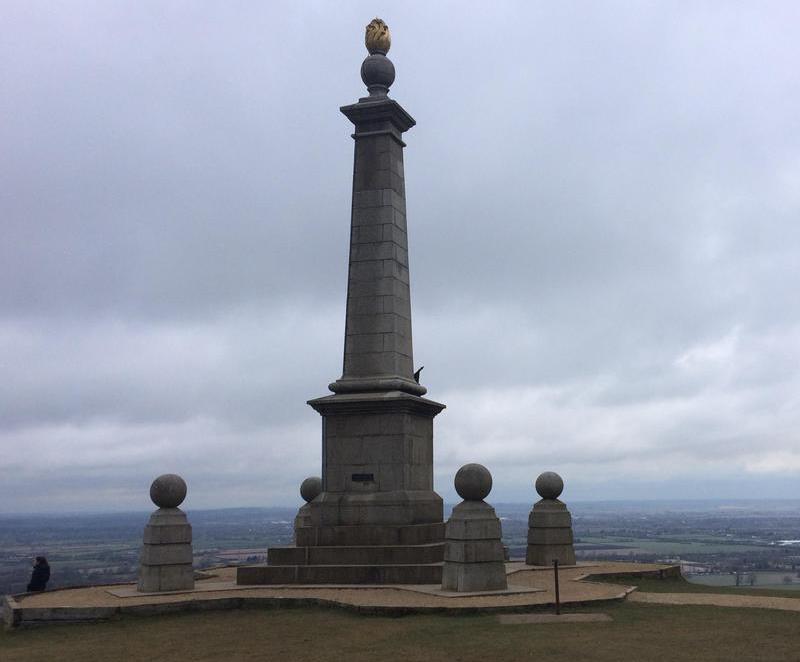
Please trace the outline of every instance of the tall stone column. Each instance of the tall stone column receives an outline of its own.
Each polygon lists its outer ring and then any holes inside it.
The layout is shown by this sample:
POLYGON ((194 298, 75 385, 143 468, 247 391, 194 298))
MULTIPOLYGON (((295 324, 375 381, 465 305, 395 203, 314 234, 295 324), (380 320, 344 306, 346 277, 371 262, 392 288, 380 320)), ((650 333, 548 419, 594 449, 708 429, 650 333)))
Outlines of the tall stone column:
POLYGON ((377 18, 367 26, 366 43, 369 53, 360 70, 369 94, 340 110, 354 124, 354 163, 343 369, 341 377, 328 386, 334 394, 308 401, 322 417, 322 489, 299 511, 293 546, 269 547, 267 566, 240 566, 237 571, 238 584, 333 583, 412 584, 441 583, 444 552, 444 529, 442 499, 433 489, 433 419, 445 406, 422 397, 427 391, 414 377, 408 249, 402 137, 416 122, 388 93, 396 72, 386 54, 389 48, 388 27, 377 18))
POLYGON ((375 20, 369 26, 366 40, 369 53, 360 72, 370 94, 354 104, 342 107, 341 112, 353 123, 355 140, 349 264, 343 369, 342 376, 328 387, 336 394, 308 402, 322 417, 322 494, 310 504, 313 527, 351 525, 400 525, 443 522, 442 500, 433 490, 433 419, 445 406, 421 397, 427 390, 414 379, 408 249, 402 137, 416 122, 388 93, 396 72, 386 54, 390 44, 385 23, 375 20))

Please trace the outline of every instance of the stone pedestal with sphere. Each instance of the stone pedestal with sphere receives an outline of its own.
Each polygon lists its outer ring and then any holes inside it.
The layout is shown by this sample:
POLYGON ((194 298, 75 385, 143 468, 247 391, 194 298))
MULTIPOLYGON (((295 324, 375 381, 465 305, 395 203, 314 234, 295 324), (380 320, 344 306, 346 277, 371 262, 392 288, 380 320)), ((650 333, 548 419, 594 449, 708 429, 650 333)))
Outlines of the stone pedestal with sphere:
POLYGON ((294 543, 297 544, 298 530, 302 530, 311 526, 310 503, 322 492, 322 482, 320 477, 307 477, 301 484, 300 489, 301 498, 306 502, 299 510, 294 522, 294 543))
POLYGON ((482 500, 489 494, 492 484, 491 473, 480 464, 467 464, 459 470, 455 478, 455 489, 464 500, 455 506, 445 528, 445 551, 442 578, 442 589, 446 591, 471 592, 506 590, 507 586, 501 524, 492 506, 482 500))
POLYGON ((192 537, 192 529, 184 512, 178 507, 186 497, 186 484, 181 477, 174 474, 165 474, 155 479, 150 488, 151 499, 158 508, 151 516, 144 530, 137 590, 141 592, 155 592, 193 590, 194 584, 192 537))
POLYGON ((575 557, 571 515, 565 504, 558 499, 563 490, 563 481, 559 475, 553 472, 544 472, 537 478, 535 486, 537 491, 542 498, 533 507, 529 517, 528 544, 526 554, 526 565, 551 566, 555 559, 561 565, 575 565, 576 561, 575 557))

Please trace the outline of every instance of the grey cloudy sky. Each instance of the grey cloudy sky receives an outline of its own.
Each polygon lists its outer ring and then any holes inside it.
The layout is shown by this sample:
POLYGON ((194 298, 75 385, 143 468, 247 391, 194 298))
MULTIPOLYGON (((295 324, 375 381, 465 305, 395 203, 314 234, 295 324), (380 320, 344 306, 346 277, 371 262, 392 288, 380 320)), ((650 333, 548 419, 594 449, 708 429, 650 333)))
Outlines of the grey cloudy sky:
POLYGON ((397 79, 391 93, 419 122, 406 136, 406 177, 416 360, 431 397, 449 406, 435 424, 436 488, 452 500, 452 474, 466 461, 484 462, 495 475, 494 501, 533 501, 532 479, 547 468, 564 474, 566 499, 745 497, 800 498, 800 77, 800 5, 794 2, 82 2, 25 2, 0 5, 0 225, 0 511, 147 509, 149 482, 161 472, 180 472, 189 484, 188 508, 296 504, 299 480, 320 471, 320 420, 304 401, 323 395, 341 370, 352 156, 351 126, 337 108, 362 96, 363 26, 377 14, 391 26, 397 79))

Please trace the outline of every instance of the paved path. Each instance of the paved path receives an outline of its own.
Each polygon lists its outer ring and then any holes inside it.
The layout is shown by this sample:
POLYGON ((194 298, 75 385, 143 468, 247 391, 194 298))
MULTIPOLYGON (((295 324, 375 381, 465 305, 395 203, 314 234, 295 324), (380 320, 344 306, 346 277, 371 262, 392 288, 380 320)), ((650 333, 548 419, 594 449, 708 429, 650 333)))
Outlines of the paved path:
MULTIPOLYGON (((133 605, 148 605, 199 600, 237 598, 307 598, 360 607, 442 608, 455 609, 532 607, 551 604, 554 600, 553 569, 526 566, 522 563, 508 563, 509 585, 522 589, 539 589, 534 592, 498 595, 470 595, 462 597, 448 597, 415 591, 413 587, 393 586, 358 586, 348 587, 314 586, 260 586, 244 587, 235 585, 235 567, 224 568, 213 570, 214 576, 197 582, 195 591, 179 593, 120 596, 122 586, 101 586, 49 591, 19 597, 19 603, 24 608, 117 607, 133 605)), ((608 573, 655 571, 669 566, 650 564, 593 563, 563 568, 560 573, 561 600, 565 603, 578 603, 622 599, 630 588, 623 579, 619 584, 581 581, 582 577, 591 572, 608 573)))
POLYGON ((678 605, 707 605, 727 607, 775 609, 800 612, 800 599, 764 596, 729 595, 697 593, 651 593, 635 591, 628 596, 629 601, 644 603, 678 605))

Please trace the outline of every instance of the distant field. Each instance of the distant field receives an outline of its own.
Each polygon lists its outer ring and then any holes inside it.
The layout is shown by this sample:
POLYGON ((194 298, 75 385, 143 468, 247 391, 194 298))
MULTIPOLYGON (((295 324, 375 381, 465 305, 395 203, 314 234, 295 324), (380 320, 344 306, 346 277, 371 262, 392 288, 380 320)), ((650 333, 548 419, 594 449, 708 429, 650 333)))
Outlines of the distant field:
POLYGON ((734 549, 738 551, 761 551, 770 548, 765 545, 736 543, 724 538, 715 539, 704 538, 700 540, 663 540, 648 538, 607 537, 585 537, 581 536, 579 548, 582 544, 595 545, 602 545, 605 550, 617 549, 632 553, 651 553, 663 555, 688 556, 694 554, 707 554, 728 552, 734 549))
POLYGON ((374 662, 378 660, 413 662, 498 662, 536 659, 550 662, 644 660, 678 662, 747 660, 798 661, 798 614, 771 610, 704 607, 673 607, 622 603, 599 610, 612 615, 613 622, 534 625, 501 625, 494 616, 410 616, 399 618, 360 616, 333 610, 254 610, 173 615, 156 618, 126 618, 112 623, 48 627, 0 634, 0 658, 5 662, 82 662, 86 660, 165 661, 258 661, 325 662, 338 659, 353 662, 374 662))
POLYGON ((716 586, 690 582, 683 578, 660 579, 643 577, 622 580, 615 578, 592 578, 592 581, 607 581, 611 583, 622 583, 636 585, 641 592, 669 593, 709 593, 725 595, 734 594, 738 595, 782 597, 800 599, 800 591, 787 588, 771 586, 767 587, 732 587, 716 585, 716 586))
MULTIPOLYGON (((800 501, 782 502, 755 501, 751 502, 671 502, 667 503, 619 502, 600 504, 570 503, 580 559, 625 559, 630 557, 651 560, 677 557, 726 569, 768 569, 791 573, 792 554, 800 558, 800 545, 795 549, 755 542, 797 539, 800 528, 800 501)), ((0 515, 0 594, 22 592, 30 577, 32 556, 47 555, 52 569, 50 587, 130 581, 136 577, 143 530, 149 512, 140 513, 0 515)), ((261 560, 269 546, 291 543, 292 523, 297 509, 290 508, 248 508, 188 511, 193 528, 194 565, 198 568, 238 561, 261 560), (237 555, 230 550, 249 550, 237 555)), ((497 511, 503 518, 504 541, 513 558, 524 558, 527 545, 529 504, 495 504, 497 511)))
MULTIPOLYGON (((745 574, 741 581, 740 588, 752 589, 762 587, 780 588, 787 591, 800 591, 800 578, 796 577, 795 573, 787 572, 757 572, 745 574), (755 575, 755 583, 751 585, 748 578, 751 574, 755 575), (784 583, 785 576, 793 579, 792 583, 784 583)), ((729 574, 725 575, 700 574, 687 577, 687 581, 694 584, 715 587, 735 587, 735 576, 729 574)))

